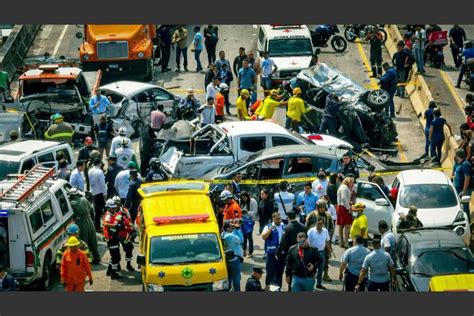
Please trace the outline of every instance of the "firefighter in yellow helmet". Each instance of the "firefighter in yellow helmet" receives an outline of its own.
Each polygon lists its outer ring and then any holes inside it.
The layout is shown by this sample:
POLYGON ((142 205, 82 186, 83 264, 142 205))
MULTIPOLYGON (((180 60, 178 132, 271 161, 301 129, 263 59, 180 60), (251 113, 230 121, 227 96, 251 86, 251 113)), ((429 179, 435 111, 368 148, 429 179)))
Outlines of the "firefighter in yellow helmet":
POLYGON ((278 91, 275 89, 270 90, 270 95, 263 100, 263 104, 259 107, 255 113, 258 117, 259 120, 267 120, 272 119, 274 112, 275 108, 278 106, 285 106, 289 103, 286 101, 281 101, 283 95, 278 95, 278 91))
POLYGON ((299 132, 299 122, 300 124, 302 114, 306 113, 310 110, 305 108, 304 102, 302 98, 302 93, 301 88, 297 87, 293 89, 293 96, 289 99, 288 103, 287 116, 288 124, 292 131, 299 132))
POLYGON ((247 89, 243 89, 240 91, 240 95, 237 99, 236 103, 237 113, 240 121, 246 120, 250 120, 250 116, 249 116, 247 108, 246 103, 250 96, 250 94, 248 90, 247 89))
POLYGON ((50 119, 53 121, 53 125, 51 125, 45 133, 45 139, 48 140, 62 142, 72 143, 73 136, 74 130, 71 125, 65 122, 63 116, 57 112, 56 114, 52 115, 50 119))

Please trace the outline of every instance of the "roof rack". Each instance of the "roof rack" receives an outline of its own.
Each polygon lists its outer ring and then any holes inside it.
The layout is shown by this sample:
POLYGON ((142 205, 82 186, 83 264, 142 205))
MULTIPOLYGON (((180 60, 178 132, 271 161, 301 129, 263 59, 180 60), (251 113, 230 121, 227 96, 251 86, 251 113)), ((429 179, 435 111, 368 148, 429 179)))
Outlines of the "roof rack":
POLYGON ((36 189, 47 181, 51 177, 55 174, 55 168, 47 168, 40 165, 36 165, 26 174, 20 177, 16 183, 0 196, 0 199, 3 200, 17 202, 22 202, 28 198, 36 189))

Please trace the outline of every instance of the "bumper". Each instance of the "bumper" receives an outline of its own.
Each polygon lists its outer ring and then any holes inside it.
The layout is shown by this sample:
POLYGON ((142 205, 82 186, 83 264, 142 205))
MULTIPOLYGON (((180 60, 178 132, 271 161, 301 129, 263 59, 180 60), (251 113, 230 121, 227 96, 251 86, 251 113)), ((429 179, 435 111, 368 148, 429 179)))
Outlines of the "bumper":
POLYGON ((151 64, 150 59, 141 59, 139 60, 130 60, 108 61, 81 61, 81 65, 84 71, 91 71, 102 70, 104 75, 146 75, 150 72, 151 64))

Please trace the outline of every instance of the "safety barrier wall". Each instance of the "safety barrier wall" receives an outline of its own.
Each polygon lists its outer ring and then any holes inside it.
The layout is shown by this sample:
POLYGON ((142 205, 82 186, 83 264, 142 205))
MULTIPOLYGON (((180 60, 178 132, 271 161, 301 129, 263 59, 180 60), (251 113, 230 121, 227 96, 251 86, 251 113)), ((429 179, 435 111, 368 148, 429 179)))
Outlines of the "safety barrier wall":
MULTIPOLYGON (((423 128, 425 128, 426 123, 423 117, 424 111, 428 108, 429 102, 434 100, 429 87, 423 77, 416 74, 417 70, 416 64, 415 66, 414 64, 407 80, 409 83, 406 87, 406 91, 410 98, 411 102, 423 128)), ((449 129, 445 126, 445 136, 447 140, 444 145, 443 151, 444 153, 442 160, 442 164, 449 176, 451 173, 451 169, 454 164, 454 157, 455 151, 458 145, 454 137, 450 134, 449 129)), ((387 33, 387 39, 385 45, 391 57, 397 50, 397 42, 404 39, 396 25, 386 25, 385 30, 387 33)))
POLYGON ((3 65, 5 71, 9 73, 10 80, 14 77, 17 67, 20 66, 28 50, 40 28, 40 25, 16 25, 10 34, 6 41, 0 49, 0 64, 3 65))

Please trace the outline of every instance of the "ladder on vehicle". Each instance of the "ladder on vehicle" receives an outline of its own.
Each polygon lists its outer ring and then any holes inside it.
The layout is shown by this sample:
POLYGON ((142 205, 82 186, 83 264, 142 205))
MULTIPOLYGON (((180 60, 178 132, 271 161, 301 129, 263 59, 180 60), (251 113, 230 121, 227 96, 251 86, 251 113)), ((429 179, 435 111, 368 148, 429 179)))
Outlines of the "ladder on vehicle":
POLYGON ((1 195, 0 196, 0 200, 6 200, 18 202, 22 202, 28 198, 35 190, 37 188, 46 182, 50 177, 54 176, 55 172, 55 168, 50 168, 44 167, 40 165, 36 165, 29 171, 24 175, 19 178, 16 183, 1 195))

